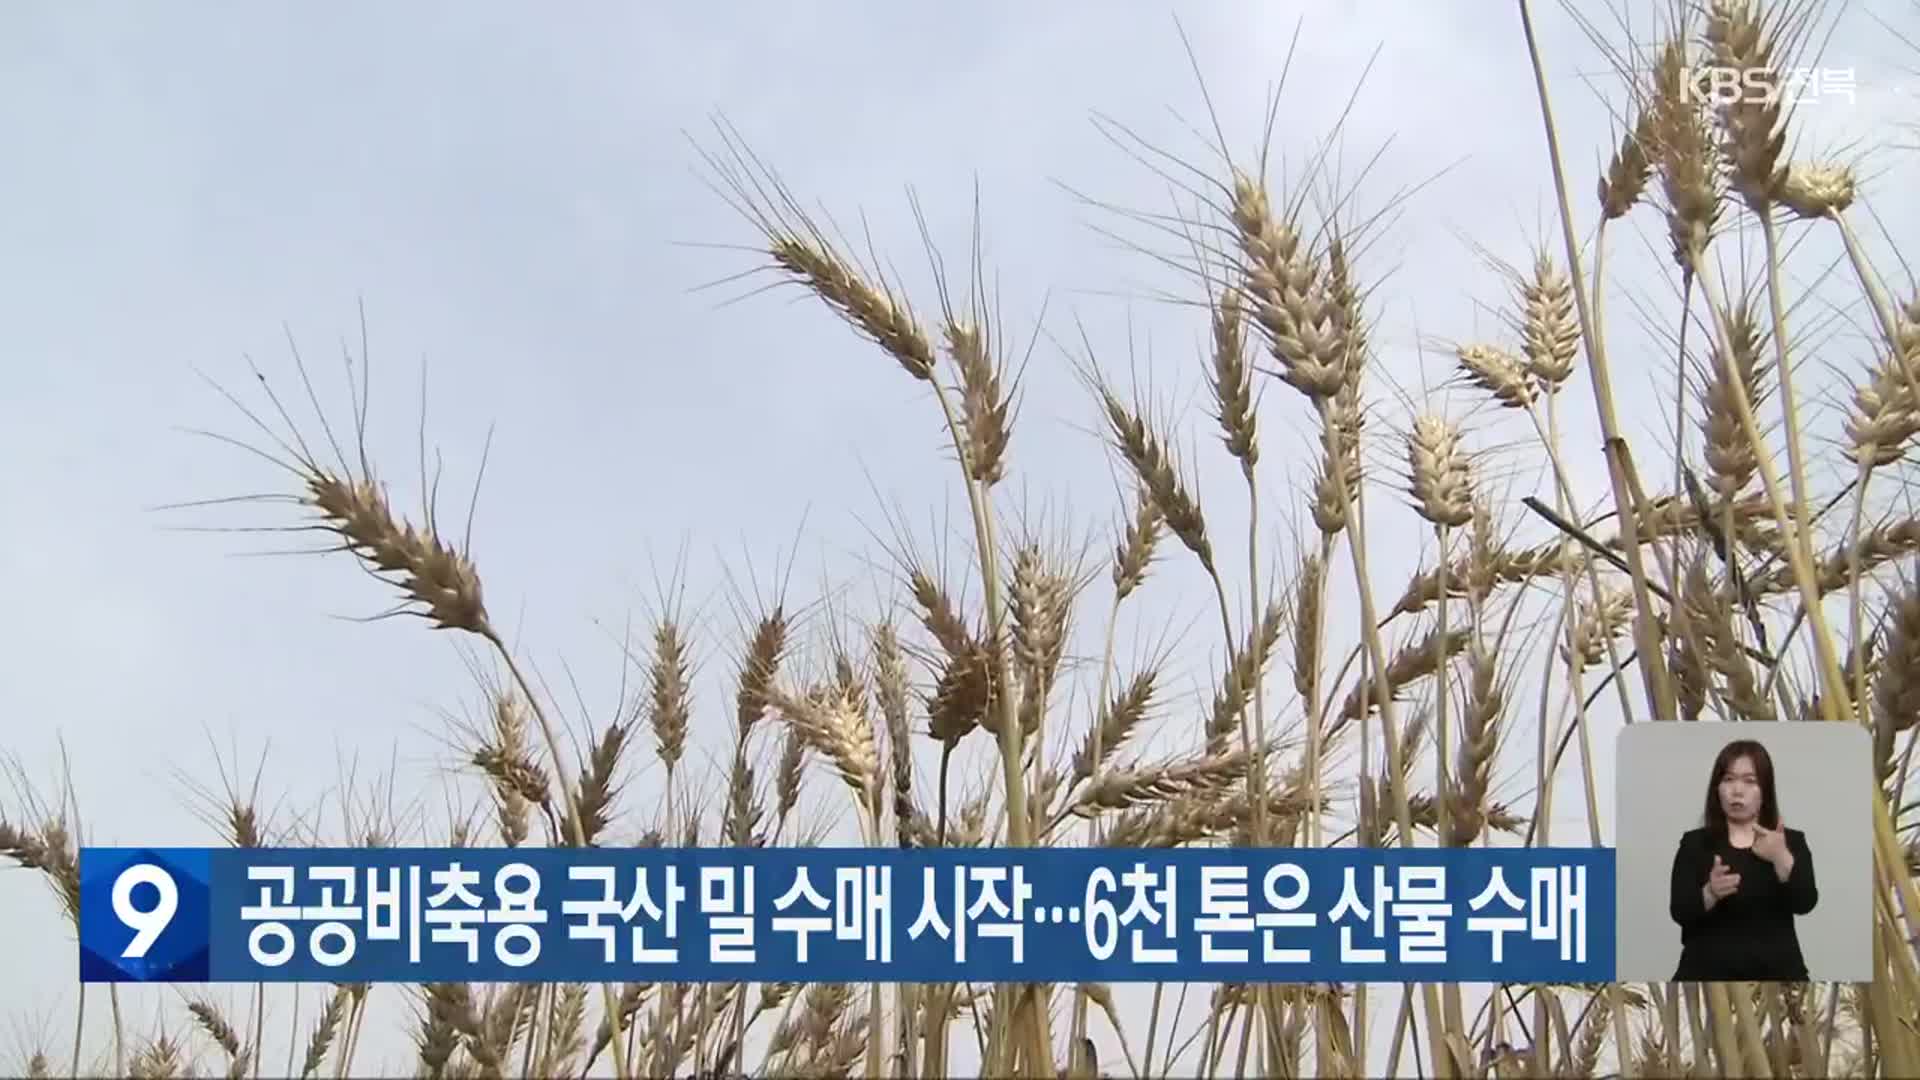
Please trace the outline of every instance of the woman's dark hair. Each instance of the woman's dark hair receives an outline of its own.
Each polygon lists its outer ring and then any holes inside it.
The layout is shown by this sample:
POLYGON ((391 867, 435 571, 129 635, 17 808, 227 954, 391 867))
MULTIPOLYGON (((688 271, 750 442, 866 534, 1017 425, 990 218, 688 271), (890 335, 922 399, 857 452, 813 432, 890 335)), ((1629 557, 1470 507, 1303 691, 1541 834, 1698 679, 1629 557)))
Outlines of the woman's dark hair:
POLYGON ((1727 832, 1727 821, 1716 789, 1736 760, 1744 757, 1751 763, 1762 794, 1762 802, 1757 821, 1766 829, 1778 828, 1780 813, 1773 765, 1769 753, 1760 742, 1749 739, 1737 739, 1725 745, 1715 759, 1707 785, 1705 799, 1705 825, 1715 836, 1724 838, 1727 832))

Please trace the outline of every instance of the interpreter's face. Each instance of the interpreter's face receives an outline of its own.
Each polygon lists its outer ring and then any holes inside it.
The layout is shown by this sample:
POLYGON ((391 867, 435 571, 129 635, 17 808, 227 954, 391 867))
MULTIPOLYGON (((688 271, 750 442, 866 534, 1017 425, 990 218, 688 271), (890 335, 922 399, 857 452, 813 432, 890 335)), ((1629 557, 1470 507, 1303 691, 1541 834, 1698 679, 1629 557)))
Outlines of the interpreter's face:
POLYGON ((1722 775, 1718 787, 1722 809, 1729 822, 1747 824, 1756 820, 1762 803, 1762 794, 1756 771, 1751 761, 1744 756, 1735 759, 1722 775))

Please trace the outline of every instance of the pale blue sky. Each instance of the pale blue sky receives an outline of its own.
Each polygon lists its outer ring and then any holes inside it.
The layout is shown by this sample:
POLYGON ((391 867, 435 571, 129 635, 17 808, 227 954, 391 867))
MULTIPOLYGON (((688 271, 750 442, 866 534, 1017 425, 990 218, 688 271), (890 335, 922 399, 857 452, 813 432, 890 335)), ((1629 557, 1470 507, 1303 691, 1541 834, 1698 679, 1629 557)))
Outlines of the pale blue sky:
MULTIPOLYGON (((210 740, 247 769, 267 750, 266 786, 292 811, 337 810, 341 772, 356 761, 363 790, 390 770, 400 800, 443 822, 444 717, 474 694, 450 642, 410 622, 352 625, 390 599, 341 558, 241 558, 287 538, 169 531, 169 526, 282 524, 274 506, 156 515, 156 504, 271 490, 283 477, 182 427, 245 435, 241 419, 195 372, 249 394, 248 354, 288 389, 287 324, 341 416, 340 350, 365 302, 375 374, 373 449, 405 506, 418 506, 414 443, 422 359, 428 364, 429 437, 446 454, 446 516, 459 521, 489 426, 495 431, 473 535, 492 610, 556 686, 566 662, 600 721, 619 687, 621 623, 644 619, 683 545, 706 674, 726 677, 737 645, 726 573, 766 585, 800 540, 791 598, 859 574, 900 506, 921 542, 958 504, 932 401, 873 349, 793 291, 694 290, 757 265, 752 255, 710 247, 755 239, 703 180, 689 134, 712 147, 711 115, 722 112, 801 197, 872 240, 928 307, 909 185, 948 257, 963 258, 977 184, 987 256, 1013 340, 1024 347, 1045 305, 1002 500, 1067 515, 1103 556, 1115 503, 1088 402, 1059 346, 1082 320, 1105 363, 1125 376, 1129 333, 1163 398, 1180 407, 1225 566, 1244 567, 1244 494, 1204 418, 1200 322, 1149 297, 1193 284, 1100 233, 1112 229, 1178 257, 1178 243, 1075 201, 1074 190, 1133 211, 1167 212, 1166 183, 1095 126, 1096 111, 1187 160, 1206 163, 1205 110, 1173 19, 1185 28, 1236 156, 1255 150, 1265 101, 1302 13, 1306 18, 1274 145, 1293 177, 1365 75, 1340 154, 1348 177, 1383 150, 1361 193, 1366 209, 1422 183, 1361 265, 1378 290, 1383 372, 1417 394, 1421 336, 1475 337, 1507 295, 1468 243, 1520 264, 1543 239, 1560 250, 1531 79, 1511 4, 1399 2, 1364 5, 682 5, 8 5, 0 11, 0 372, 0 597, 0 742, 39 778, 57 766, 63 740, 91 838, 103 843, 206 842, 176 771, 218 785, 210 740)), ((71 1032, 73 945, 40 881, 12 871, 0 877, 13 977, 0 986, 9 1034, 65 1048, 71 1032)), ((1849 10, 1827 54, 1857 72, 1858 100, 1808 110, 1820 146, 1910 139, 1912 55, 1867 16, 1913 21, 1900 0, 1849 10)), ((1613 130, 1585 75, 1613 93, 1603 59, 1556 4, 1537 10, 1582 222, 1613 130)), ((1216 618, 1184 555, 1123 625, 1122 664, 1177 633, 1176 704, 1204 700, 1219 655, 1216 618)), ((1645 405, 1663 360, 1632 341, 1673 304, 1663 285, 1610 296, 1626 416, 1651 458, 1666 441, 1645 405)), ((1308 446, 1289 393, 1271 392, 1263 441, 1265 504, 1296 515, 1308 446)), ((1890 194, 1913 189, 1910 154, 1892 154, 1864 196, 1896 229, 1911 216, 1890 194)), ((1612 243, 1621 269, 1664 256, 1659 219, 1642 212, 1612 243)), ((709 770, 727 703, 707 681, 694 767, 709 770)), ((1394 596, 1421 550, 1382 532, 1379 581, 1394 596)), ((1592 441, 1591 397, 1582 377, 1567 396, 1569 442, 1592 441)), ((660 787, 649 753, 628 785, 626 805, 650 816, 660 787)), ((1268 514, 1262 573, 1291 548, 1284 524, 1268 514)), ((1561 798, 1557 835, 1583 837, 1578 800, 1561 798)), ((1589 500, 1605 490, 1592 454, 1574 464, 1589 500)), ((1096 636, 1107 593, 1095 592, 1082 619, 1096 636)), ((1642 33, 1659 4, 1623 5, 1642 33)), ((129 994, 138 1022, 165 996, 129 994)), ((1550 490, 1531 461, 1518 489, 1550 490)))

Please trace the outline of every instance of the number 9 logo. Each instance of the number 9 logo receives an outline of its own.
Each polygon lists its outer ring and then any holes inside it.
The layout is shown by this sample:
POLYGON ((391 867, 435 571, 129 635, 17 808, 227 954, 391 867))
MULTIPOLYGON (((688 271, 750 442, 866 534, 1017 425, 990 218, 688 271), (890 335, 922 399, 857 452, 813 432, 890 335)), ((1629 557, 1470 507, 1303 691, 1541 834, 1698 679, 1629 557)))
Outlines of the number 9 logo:
POLYGON ((160 867, 147 862, 126 868, 115 880, 112 893, 112 910, 122 924, 135 932, 133 939, 121 952, 121 958, 143 958, 172 921, 179 904, 179 890, 172 877, 160 867), (157 899, 150 908, 143 910, 134 906, 131 895, 135 887, 143 884, 150 885, 158 892, 157 899))

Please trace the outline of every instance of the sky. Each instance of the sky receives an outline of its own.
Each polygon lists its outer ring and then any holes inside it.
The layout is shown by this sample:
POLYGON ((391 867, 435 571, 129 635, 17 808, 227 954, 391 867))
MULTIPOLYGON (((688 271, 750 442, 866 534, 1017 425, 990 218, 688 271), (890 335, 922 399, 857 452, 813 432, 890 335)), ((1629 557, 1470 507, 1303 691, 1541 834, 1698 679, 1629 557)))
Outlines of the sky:
MULTIPOLYGON (((1446 366, 1430 343, 1492 334, 1508 294, 1486 259, 1525 266, 1540 243, 1562 252, 1531 72, 1513 5, 1396 0, 1366 5, 712 5, 210 5, 9 4, 0 13, 0 375, 0 596, 0 746, 45 797, 67 772, 90 843, 213 843, 192 791, 254 774, 281 823, 385 802, 422 830, 445 831, 450 721, 477 691, 458 649, 414 620, 363 623, 393 598, 339 556, 285 555, 314 536, 213 530, 291 524, 291 506, 166 506, 288 489, 286 474, 208 431, 260 444, 221 388, 261 406, 249 358, 297 405, 296 346, 334 420, 351 414, 341 354, 365 333, 373 380, 368 445, 402 507, 420 507, 419 426, 444 462, 439 520, 470 534, 492 613, 558 696, 573 730, 604 721, 637 675, 622 649, 681 579, 704 675, 692 767, 717 769, 742 611, 782 587, 793 605, 845 588, 843 607, 885 602, 897 532, 953 548, 966 520, 934 403, 890 361, 803 295, 759 275, 754 234, 703 166, 721 116, 794 192, 898 273, 921 311, 934 309, 916 205, 940 254, 963 271, 974 229, 1023 379, 1002 510, 1071 526, 1103 566, 1120 489, 1075 365, 1090 351, 1126 387, 1136 375, 1174 415, 1226 566, 1245 566, 1245 493, 1207 422, 1198 317, 1182 239, 1154 223, 1192 207, 1193 166, 1219 178, 1209 101, 1236 161, 1255 157, 1284 60, 1298 46, 1274 119, 1274 174, 1296 182, 1336 124, 1338 178, 1358 181, 1354 215, 1391 211, 1359 262, 1375 293, 1385 411, 1436 394, 1446 366)), ((1810 149, 1879 150, 1862 198, 1897 236, 1912 175, 1920 57, 1873 19, 1912 29, 1914 9, 1883 0, 1840 10, 1822 65, 1853 69, 1855 93, 1804 110, 1810 149)), ((1660 4, 1535 10, 1583 236, 1588 235, 1595 171, 1617 138, 1617 81, 1589 34, 1648 33, 1660 4)), ((75 995, 72 936, 39 878, 0 872, 0 916, 17 976, 0 982, 0 1055, 68 1044, 75 995)), ((1120 626, 1122 667, 1169 645, 1178 708, 1204 703, 1221 651, 1213 601, 1178 553, 1120 626)), ((1665 277, 1608 294, 1620 407, 1639 455, 1662 460, 1658 386, 1670 364, 1644 327, 1673 321, 1665 277)), ((1262 575, 1286 575, 1310 459, 1298 401, 1272 383, 1263 401, 1262 575)), ((1384 598, 1433 550, 1431 532, 1384 527, 1376 544, 1384 598)), ((1613 234, 1608 260, 1626 275, 1664 259, 1660 219, 1643 211, 1613 234)), ((1539 462, 1500 463, 1498 427, 1484 411, 1489 483, 1548 494, 1539 462)), ((1568 445, 1593 446, 1592 398, 1582 375, 1563 401, 1568 445)), ((662 783, 648 753, 624 793, 636 822, 656 812, 662 783)), ((1606 493, 1596 454, 1574 454, 1569 469, 1587 504, 1606 493)), ((1604 821, 1612 811, 1606 703, 1595 742, 1604 821)), ((1530 752, 1521 746, 1499 795, 1523 800, 1530 752)), ((1585 838, 1578 799, 1560 799, 1554 829, 1585 838)), ((128 994, 131 1024, 144 1026, 166 994, 128 994)), ((1081 616, 1096 650, 1106 595, 1096 587, 1081 616)), ((1155 737, 1191 746, 1191 728, 1168 716, 1155 737)), ((365 1052, 403 1061, 403 1042, 365 1052)))

